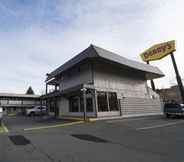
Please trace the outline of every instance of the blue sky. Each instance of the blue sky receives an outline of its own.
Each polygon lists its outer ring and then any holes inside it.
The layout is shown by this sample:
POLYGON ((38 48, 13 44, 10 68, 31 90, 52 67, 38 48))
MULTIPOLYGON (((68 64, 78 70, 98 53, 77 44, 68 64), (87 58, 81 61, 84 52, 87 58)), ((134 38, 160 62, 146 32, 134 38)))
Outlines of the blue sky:
MULTIPOLYGON (((98 46, 108 49, 128 58, 141 61, 139 54, 154 43, 175 39, 177 40, 177 50, 175 54, 181 76, 184 78, 184 68, 182 67, 184 56, 184 22, 181 21, 184 16, 183 7, 184 3, 180 0, 131 0, 127 1, 119 0, 94 0, 92 1, 80 0, 7 0, 0 0, 0 57, 1 55, 0 64, 0 92, 7 92, 24 93, 30 84, 37 93, 43 93, 44 87, 45 74, 51 71, 87 47, 92 43, 98 46)), ((157 66, 165 73, 166 77, 156 80, 156 86, 159 88, 167 87, 175 83, 175 75, 169 56, 160 61, 150 63, 157 66)))

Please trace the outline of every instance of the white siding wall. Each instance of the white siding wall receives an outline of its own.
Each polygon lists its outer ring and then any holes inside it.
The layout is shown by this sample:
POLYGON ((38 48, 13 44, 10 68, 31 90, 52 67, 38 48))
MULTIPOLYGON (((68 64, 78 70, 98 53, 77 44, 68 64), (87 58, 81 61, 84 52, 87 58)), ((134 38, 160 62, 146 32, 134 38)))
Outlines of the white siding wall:
MULTIPOLYGON (((120 99, 120 104, 123 117, 124 116, 135 116, 153 114, 161 114, 162 112, 162 108, 160 100, 158 94, 157 94, 151 90, 153 89, 148 88, 146 79, 142 76, 140 78, 138 74, 136 78, 136 73, 130 73, 128 74, 121 71, 117 68, 113 68, 110 66, 105 66, 105 68, 103 64, 96 64, 95 66, 94 81, 95 88, 100 91, 112 91, 117 92, 118 99, 120 99)), ((100 116, 110 116, 112 112, 102 112, 97 114, 100 116)), ((117 113, 118 117, 119 113, 117 113)))
POLYGON ((118 93, 118 98, 125 97, 136 97, 138 96, 142 98, 147 98, 149 97, 146 86, 147 86, 146 81, 144 78, 133 77, 134 75, 135 74, 129 74, 129 76, 121 71, 119 69, 106 66, 105 67, 102 65, 97 64, 95 65, 94 82, 94 86, 99 90, 114 91, 118 93))
POLYGON ((79 67, 74 68, 70 70, 70 71, 63 74, 62 79, 60 83, 60 90, 64 90, 78 85, 83 84, 92 83, 92 76, 91 65, 89 64, 85 64, 80 66, 80 70, 79 71, 79 67))
POLYGON ((7 105, 8 104, 8 100, 0 100, 0 105, 7 105))
POLYGON ((158 98, 156 99, 140 98, 125 98, 121 99, 121 107, 122 115, 125 116, 133 116, 150 114, 161 114, 162 112, 162 108, 160 100, 158 98))
POLYGON ((58 99, 57 105, 59 109, 59 116, 65 116, 69 114, 69 103, 68 99, 67 99, 63 97, 62 97, 58 99))
MULTIPOLYGON (((28 105, 32 104, 33 105, 37 103, 35 101, 31 101, 27 100, 28 101, 24 100, 23 103, 24 104, 28 105)), ((38 102, 38 104, 39 104, 39 103, 38 102)))
POLYGON ((39 105, 40 103, 40 101, 30 100, 22 100, 24 101, 20 100, 9 100, 9 103, 8 100, 0 100, 0 104, 3 105, 9 105, 7 104, 12 105, 22 105, 23 102, 23 105, 39 105))
POLYGON ((11 104, 14 105, 20 105, 22 101, 16 100, 10 100, 9 102, 10 106, 11 104))

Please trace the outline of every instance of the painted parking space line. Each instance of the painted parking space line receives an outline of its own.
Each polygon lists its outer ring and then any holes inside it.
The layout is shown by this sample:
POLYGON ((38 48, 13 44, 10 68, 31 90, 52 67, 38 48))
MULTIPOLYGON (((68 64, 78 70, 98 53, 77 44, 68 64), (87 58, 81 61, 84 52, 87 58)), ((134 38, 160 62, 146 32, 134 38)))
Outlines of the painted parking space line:
POLYGON ((179 121, 181 122, 171 122, 166 124, 162 124, 156 125, 145 127, 138 128, 136 129, 137 131, 141 130, 145 130, 158 128, 167 127, 179 124, 184 123, 184 121, 179 121))
POLYGON ((115 123, 127 121, 135 121, 142 120, 151 119, 147 117, 145 118, 137 118, 129 119, 125 119, 121 118, 123 119, 118 119, 117 121, 117 119, 109 121, 105 121, 108 123, 115 123))
POLYGON ((69 126, 79 124, 84 123, 84 121, 76 121, 78 122, 74 122, 62 124, 52 125, 48 126, 44 126, 34 127, 22 129, 25 131, 38 130, 44 129, 55 128, 69 126))

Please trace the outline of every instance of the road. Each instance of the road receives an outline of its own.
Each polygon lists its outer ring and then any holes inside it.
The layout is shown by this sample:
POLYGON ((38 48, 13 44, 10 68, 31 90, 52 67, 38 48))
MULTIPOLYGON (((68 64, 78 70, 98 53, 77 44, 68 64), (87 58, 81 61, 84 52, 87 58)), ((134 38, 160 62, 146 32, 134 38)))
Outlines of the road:
MULTIPOLYGON (((6 118, 5 124, 10 131, 0 135, 0 162, 37 162, 35 161, 44 162, 124 162, 174 162, 172 161, 183 162, 184 130, 184 119, 167 119, 161 116, 157 116, 153 117, 148 117, 99 121, 92 123, 82 123, 63 127, 26 131, 22 130, 30 126, 35 127, 35 120, 23 117, 6 118), (18 143, 12 140, 12 137, 17 137, 18 143)), ((51 122, 49 124, 55 124, 55 122, 51 122)), ((48 125, 47 121, 44 125, 48 125)), ((57 120, 56 124, 58 124, 57 120)))

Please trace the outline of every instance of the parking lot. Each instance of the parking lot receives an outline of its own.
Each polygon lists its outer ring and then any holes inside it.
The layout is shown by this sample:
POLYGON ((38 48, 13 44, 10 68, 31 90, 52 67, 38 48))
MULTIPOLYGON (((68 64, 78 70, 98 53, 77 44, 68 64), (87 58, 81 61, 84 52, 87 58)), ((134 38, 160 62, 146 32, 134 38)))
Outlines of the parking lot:
MULTIPOLYGON (((109 120, 99 121, 91 123, 80 123, 72 125, 60 127, 34 130, 23 130, 26 128, 34 127, 35 125, 39 125, 38 119, 19 117, 10 117, 5 119, 5 124, 9 130, 9 132, 0 135, 0 161, 6 162, 24 162, 28 161, 59 162, 65 161, 78 162, 92 162, 96 161, 101 162, 118 162, 122 161, 131 162, 174 162, 172 161, 183 162, 184 130, 184 119, 167 119, 162 116, 153 116, 151 117, 147 117, 123 119, 109 120)), ((57 121, 51 120, 53 122, 42 122, 41 126, 52 125, 60 123, 62 121, 55 120, 57 121)))
POLYGON ((46 126, 46 127, 59 124, 64 124, 72 122, 72 121, 67 120, 55 119, 55 117, 53 116, 35 116, 31 117, 19 115, 20 116, 6 116, 4 120, 4 122, 6 126, 10 132, 19 132, 24 131, 24 129, 34 128, 37 127, 41 127, 46 126))

